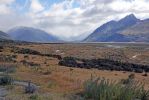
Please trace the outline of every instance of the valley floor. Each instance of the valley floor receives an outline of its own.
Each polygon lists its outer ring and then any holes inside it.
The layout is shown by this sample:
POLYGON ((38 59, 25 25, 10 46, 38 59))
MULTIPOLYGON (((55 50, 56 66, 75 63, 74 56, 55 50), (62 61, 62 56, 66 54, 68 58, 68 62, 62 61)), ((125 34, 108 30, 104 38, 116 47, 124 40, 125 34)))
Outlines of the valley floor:
MULTIPOLYGON (((109 44, 105 43, 85 44, 48 44, 20 43, 22 44, 12 43, 1 43, 0 48, 0 60, 1 66, 6 66, 10 65, 9 67, 16 65, 15 72, 8 74, 16 80, 25 81, 29 82, 30 81, 38 87, 38 89, 35 94, 36 95, 37 93, 41 100, 73 100, 71 96, 83 91, 83 83, 92 76, 95 77, 103 77, 109 79, 118 81, 119 80, 125 79, 131 74, 135 74, 135 80, 139 81, 145 84, 145 89, 149 89, 149 76, 144 76, 144 73, 138 73, 123 71, 112 71, 93 69, 87 69, 68 67, 59 65, 59 57, 69 57, 86 58, 90 59, 97 58, 103 58, 115 60, 119 60, 123 62, 127 62, 136 64, 149 65, 149 46, 145 44, 146 45, 132 44, 109 44), (40 54, 50 54, 50 56, 45 56, 40 54)), ((0 92, 7 92, 6 95, 0 97, 5 98, 9 100, 27 100, 31 98, 32 94, 24 94, 24 86, 14 84, 14 85, 0 87, 0 92)))

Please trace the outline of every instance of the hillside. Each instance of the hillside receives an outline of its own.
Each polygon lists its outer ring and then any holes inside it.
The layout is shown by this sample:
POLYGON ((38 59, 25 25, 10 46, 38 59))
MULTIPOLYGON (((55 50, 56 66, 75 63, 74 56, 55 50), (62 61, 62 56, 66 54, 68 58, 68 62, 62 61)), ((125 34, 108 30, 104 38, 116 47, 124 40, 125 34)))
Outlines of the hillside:
POLYGON ((121 34, 126 36, 129 37, 131 41, 140 42, 149 42, 149 20, 145 20, 143 21, 142 21, 133 26, 128 28, 125 30, 121 32, 121 34))
POLYGON ((0 40, 8 40, 12 38, 7 34, 1 31, 0 32, 0 40))
POLYGON ((16 27, 18 28, 14 28, 8 31, 8 34, 15 40, 25 41, 32 42, 57 42, 60 40, 58 38, 50 34, 46 33, 46 32, 39 29, 37 29, 29 27, 16 27))
POLYGON ((83 41, 87 42, 149 42, 148 37, 149 39, 149 20, 140 20, 136 18, 133 14, 131 14, 127 16, 118 21, 111 21, 104 24, 98 28, 92 33, 83 41))

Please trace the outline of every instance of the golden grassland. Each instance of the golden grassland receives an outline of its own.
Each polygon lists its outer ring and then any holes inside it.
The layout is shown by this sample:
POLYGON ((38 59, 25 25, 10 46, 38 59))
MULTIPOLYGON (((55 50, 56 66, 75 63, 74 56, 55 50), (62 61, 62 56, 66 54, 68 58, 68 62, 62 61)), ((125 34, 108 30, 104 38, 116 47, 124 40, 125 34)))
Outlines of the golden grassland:
MULTIPOLYGON (((0 54, 7 55, 17 55, 16 59, 17 63, 17 68, 15 73, 9 74, 15 79, 19 80, 30 81, 29 80, 34 83, 39 87, 38 92, 40 95, 41 100, 47 99, 52 100, 63 100, 61 99, 67 100, 66 96, 64 95, 74 94, 79 92, 82 91, 83 86, 83 82, 91 77, 92 74, 95 77, 104 77, 108 79, 117 80, 126 79, 132 72, 115 71, 111 71, 92 69, 71 68, 63 66, 59 66, 58 64, 59 60, 55 58, 36 55, 20 54, 15 53, 11 52, 12 48, 6 47, 5 46, 3 50, 0 54), (33 62, 37 64, 40 64, 40 66, 27 66, 20 63, 19 62, 21 61, 24 60, 28 62, 33 62), (28 57, 23 57, 26 56, 28 57)), ((121 59, 135 63, 135 62, 140 63, 148 64, 149 58, 149 51, 147 50, 143 50, 131 48, 124 48, 120 49, 110 48, 104 48, 99 46, 93 45, 80 45, 73 44, 75 45, 69 44, 35 44, 37 45, 31 44, 33 45, 16 45, 16 47, 23 48, 29 48, 43 53, 52 54, 57 54, 63 56, 71 56, 85 58, 100 58, 105 57, 104 54, 114 54, 121 53, 122 55, 121 59), (137 58, 133 59, 131 57, 136 54, 140 54, 137 58)), ((31 96, 28 94, 24 94, 23 89, 23 87, 19 86, 12 86, 10 89, 9 93, 6 98, 25 98, 21 100, 27 100, 27 98, 31 96)), ((135 73, 135 79, 145 84, 145 88, 148 89, 149 87, 149 76, 143 76, 143 73, 135 73)), ((5 62, 1 62, 2 65, 5 62)))

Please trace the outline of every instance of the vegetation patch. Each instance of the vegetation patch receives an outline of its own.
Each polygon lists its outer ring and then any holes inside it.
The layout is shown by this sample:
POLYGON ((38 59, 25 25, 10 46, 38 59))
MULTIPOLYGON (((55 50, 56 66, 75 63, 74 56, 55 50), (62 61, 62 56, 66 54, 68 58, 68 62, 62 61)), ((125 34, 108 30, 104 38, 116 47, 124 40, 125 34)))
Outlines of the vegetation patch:
POLYGON ((52 81, 49 81, 48 84, 47 88, 48 86, 48 88, 52 88, 56 86, 56 83, 52 81))
MULTIPOLYGON (((60 60, 63 58, 59 55, 53 54, 43 54, 35 50, 30 49, 26 48, 20 48, 14 47, 16 48, 12 49, 12 52, 20 54, 25 54, 36 55, 43 56, 56 58, 60 60)), ((26 56, 25 55, 25 57, 26 57, 26 56)))
POLYGON ((12 73, 16 72, 17 65, 13 64, 1 64, 0 67, 0 72, 8 73, 12 73))
POLYGON ((13 78, 8 75, 2 75, 4 76, 0 76, 0 85, 8 85, 12 84, 13 80, 13 78))
POLYGON ((73 57, 64 57, 63 59, 59 61, 59 65, 70 67, 86 68, 88 69, 95 68, 99 69, 100 70, 109 70, 113 71, 111 70, 120 71, 125 71, 134 72, 138 73, 149 72, 149 66, 147 65, 141 65, 135 64, 124 62, 117 61, 106 59, 81 59, 73 57))
POLYGON ((29 62, 25 60, 22 60, 19 62, 26 66, 39 66, 41 65, 33 62, 29 62))
POLYGON ((86 100, 149 100, 149 91, 144 89, 143 87, 144 87, 142 83, 136 82, 134 82, 126 84, 122 84, 122 83, 117 81, 113 81, 103 78, 92 78, 88 80, 84 83, 83 99, 84 98, 86 100))
POLYGON ((32 95, 28 98, 31 100, 42 100, 39 98, 41 97, 36 94, 33 95, 32 95))
POLYGON ((14 55, 8 55, 0 54, 0 62, 14 62, 15 64, 16 61, 14 55))

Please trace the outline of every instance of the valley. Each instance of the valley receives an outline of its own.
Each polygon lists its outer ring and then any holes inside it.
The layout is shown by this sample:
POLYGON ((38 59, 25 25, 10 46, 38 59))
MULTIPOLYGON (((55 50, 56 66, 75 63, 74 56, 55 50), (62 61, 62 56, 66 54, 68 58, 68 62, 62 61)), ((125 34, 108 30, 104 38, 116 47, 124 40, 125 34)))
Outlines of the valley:
POLYGON ((149 100, 149 0, 0 0, 0 100, 149 100))
MULTIPOLYGON (((149 44, 145 43, 36 43, 26 42, 4 41, 0 43, 0 61, 1 65, 0 68, 0 72, 6 72, 3 70, 7 70, 7 74, 12 77, 14 81, 13 85, 0 86, 0 92, 8 92, 2 98, 14 100, 28 100, 30 98, 38 96, 42 100, 82 100, 77 94, 83 91, 84 87, 84 82, 92 77, 98 77, 102 78, 103 77, 107 79, 112 80, 119 81, 127 79, 130 75, 134 75, 134 79, 144 84, 144 87, 147 91, 149 88, 149 78, 148 74, 149 62, 149 44), (111 70, 104 68, 108 65, 103 65, 103 67, 97 68, 99 67, 93 64, 88 62, 94 61, 97 59, 101 59, 100 65, 105 61, 106 64, 117 61, 122 63, 126 68, 132 65, 127 66, 128 63, 139 67, 144 66, 142 67, 147 69, 137 73, 133 70, 129 71, 123 70, 111 70), (24 89, 29 82, 33 88, 36 91, 35 94, 31 94, 25 93, 25 89, 24 89), (75 66, 74 61, 80 64, 83 63, 80 61, 87 61, 89 65, 85 64, 83 68, 75 66), (67 66, 67 63, 62 66, 59 62, 67 58, 68 60, 68 64, 71 64, 71 66, 67 66), (77 60, 81 58, 83 60, 77 60)), ((111 69, 114 66, 111 64, 111 69)), ((3 77, 3 73, 0 73, 1 74, 3 77)))

